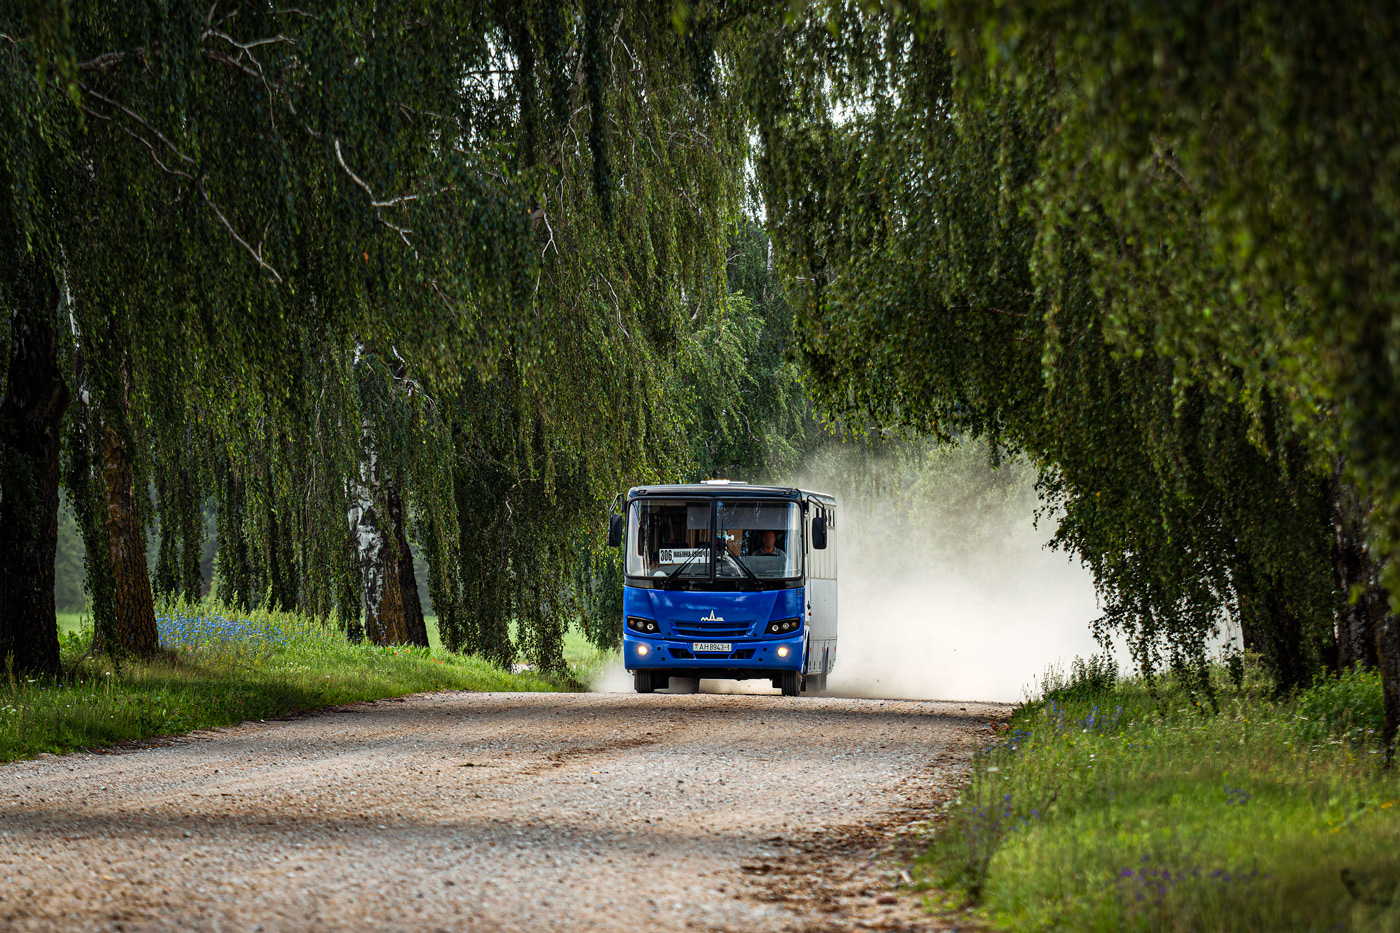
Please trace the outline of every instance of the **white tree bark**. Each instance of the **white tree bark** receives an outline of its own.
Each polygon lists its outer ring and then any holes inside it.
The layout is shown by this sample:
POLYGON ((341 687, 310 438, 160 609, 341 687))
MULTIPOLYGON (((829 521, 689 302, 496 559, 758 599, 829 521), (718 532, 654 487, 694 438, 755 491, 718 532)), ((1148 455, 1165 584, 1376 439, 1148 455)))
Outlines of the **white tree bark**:
POLYGON ((396 550, 391 540, 391 529, 376 504, 376 493, 380 491, 377 460, 369 426, 367 421, 362 434, 366 457, 361 463, 359 479, 351 485, 348 519, 361 570, 365 608, 365 631, 367 639, 374 644, 401 644, 407 641, 402 596, 399 580, 396 550))

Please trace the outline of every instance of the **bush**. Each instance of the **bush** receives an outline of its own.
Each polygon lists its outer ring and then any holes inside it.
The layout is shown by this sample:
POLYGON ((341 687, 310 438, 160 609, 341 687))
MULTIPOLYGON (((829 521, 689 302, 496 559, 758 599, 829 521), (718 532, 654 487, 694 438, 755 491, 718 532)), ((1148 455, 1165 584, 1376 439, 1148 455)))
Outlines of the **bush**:
POLYGON ((1093 655, 1086 660, 1077 656, 1073 660, 1068 676, 1056 666, 1050 666, 1042 680, 1042 698, 1063 703, 1098 699, 1112 693, 1119 679, 1118 662, 1109 654, 1103 656, 1093 655))
POLYGON ((1311 687, 1299 694, 1296 705, 1298 739, 1305 744, 1346 743, 1358 750, 1375 745, 1381 733, 1384 714, 1382 687, 1379 671, 1354 668, 1338 676, 1320 675, 1311 687))

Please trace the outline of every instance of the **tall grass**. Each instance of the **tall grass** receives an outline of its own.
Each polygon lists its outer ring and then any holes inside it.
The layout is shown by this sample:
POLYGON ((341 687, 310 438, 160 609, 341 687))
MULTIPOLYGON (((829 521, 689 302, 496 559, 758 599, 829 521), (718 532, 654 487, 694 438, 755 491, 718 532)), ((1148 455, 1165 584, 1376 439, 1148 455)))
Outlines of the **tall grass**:
POLYGON ((953 806, 920 870, 923 878, 971 904, 994 926, 1020 930, 1400 930, 1400 777, 1382 770, 1376 732, 1380 683, 1365 673, 1322 680, 1296 697, 1278 701, 1257 667, 1214 669, 1209 695, 1170 675, 1152 682, 1108 678, 1102 661, 1048 677, 1044 697, 1018 707, 994 744, 978 757, 967 789, 953 806))
POLYGON ((91 627, 67 627, 61 639, 64 673, 56 679, 20 677, 7 667, 0 682, 0 761, 103 745, 278 716, 317 707, 441 689, 538 691, 577 688, 577 678, 506 672, 482 660, 437 649, 351 644, 334 624, 298 614, 264 610, 238 611, 208 601, 192 604, 177 602, 159 607, 157 622, 163 652, 149 661, 119 663, 91 654, 91 627))

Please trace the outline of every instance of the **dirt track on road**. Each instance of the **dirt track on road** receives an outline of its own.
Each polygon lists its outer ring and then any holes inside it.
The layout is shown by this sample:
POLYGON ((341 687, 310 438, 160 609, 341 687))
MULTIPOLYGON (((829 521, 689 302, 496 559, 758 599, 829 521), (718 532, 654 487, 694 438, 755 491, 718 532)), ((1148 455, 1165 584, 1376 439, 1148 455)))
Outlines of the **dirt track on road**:
POLYGON ((444 693, 356 705, 295 718, 178 737, 156 747, 38 759, 0 767, 0 929, 192 929, 223 930, 386 929, 537 931, 938 929, 909 896, 893 897, 885 877, 899 869, 888 853, 900 830, 924 820, 951 787, 1001 705, 772 696, 444 693))

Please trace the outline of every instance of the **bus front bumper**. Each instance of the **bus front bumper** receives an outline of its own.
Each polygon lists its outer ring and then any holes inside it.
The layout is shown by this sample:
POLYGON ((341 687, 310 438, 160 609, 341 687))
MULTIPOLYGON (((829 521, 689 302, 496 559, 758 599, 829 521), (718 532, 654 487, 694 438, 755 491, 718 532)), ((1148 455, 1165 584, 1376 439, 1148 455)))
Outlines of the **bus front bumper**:
POLYGON ((665 638, 646 638, 623 634, 623 660, 627 671, 643 670, 712 671, 715 678, 726 678, 742 673, 761 678, 768 671, 776 672, 803 669, 803 645, 805 634, 801 632, 789 637, 731 642, 732 650, 726 653, 692 652, 694 641, 665 638))

